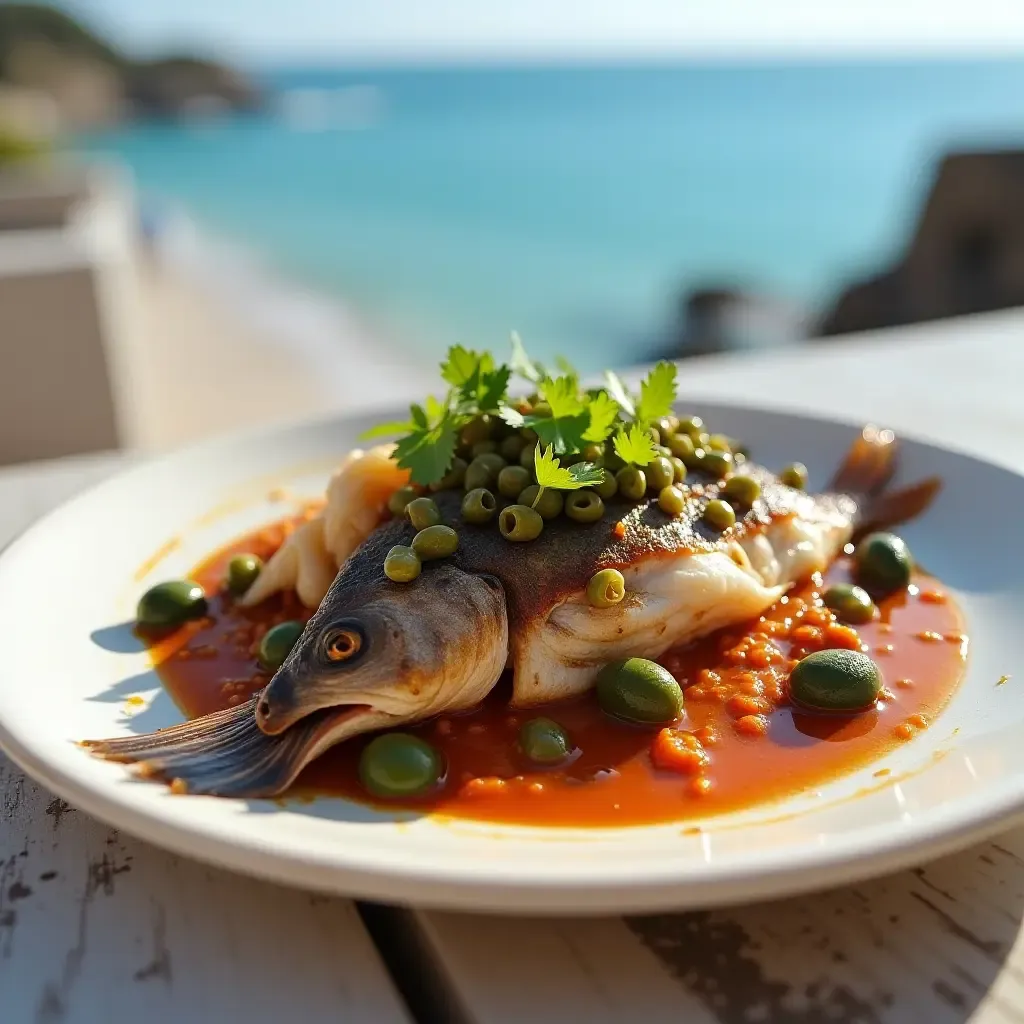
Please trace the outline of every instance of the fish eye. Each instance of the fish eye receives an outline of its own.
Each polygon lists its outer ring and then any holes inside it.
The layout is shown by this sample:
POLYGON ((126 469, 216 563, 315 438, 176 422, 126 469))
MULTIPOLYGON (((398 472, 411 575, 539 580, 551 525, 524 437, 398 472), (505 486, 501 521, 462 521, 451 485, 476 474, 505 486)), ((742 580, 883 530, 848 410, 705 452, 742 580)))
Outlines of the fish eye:
POLYGON ((363 636, 356 628, 346 627, 332 630, 326 636, 324 640, 324 651, 328 660, 336 663, 350 661, 359 654, 363 646, 363 636))

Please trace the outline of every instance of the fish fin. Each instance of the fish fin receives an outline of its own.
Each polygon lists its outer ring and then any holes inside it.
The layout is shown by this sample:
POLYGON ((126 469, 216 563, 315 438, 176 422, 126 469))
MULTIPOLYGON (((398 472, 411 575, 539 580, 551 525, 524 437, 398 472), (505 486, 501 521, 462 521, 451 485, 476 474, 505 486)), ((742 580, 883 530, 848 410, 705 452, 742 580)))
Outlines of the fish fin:
POLYGON ((892 478, 896 469, 897 445, 892 431, 882 430, 868 424, 863 430, 848 451, 827 489, 831 492, 849 495, 856 498, 865 499, 881 493, 892 478))
POLYGON ((275 796, 289 786, 304 766, 316 755, 315 728, 295 728, 276 736, 265 735, 258 727, 254 713, 257 696, 244 704, 165 729, 143 735, 84 742, 91 752, 104 759, 137 765, 137 773, 144 778, 157 778, 169 781, 174 792, 250 798, 275 796))
POLYGON ((859 537, 871 530, 893 526, 910 520, 925 512, 943 486, 939 477, 929 477, 910 486, 875 496, 866 503, 858 520, 855 536, 859 537))

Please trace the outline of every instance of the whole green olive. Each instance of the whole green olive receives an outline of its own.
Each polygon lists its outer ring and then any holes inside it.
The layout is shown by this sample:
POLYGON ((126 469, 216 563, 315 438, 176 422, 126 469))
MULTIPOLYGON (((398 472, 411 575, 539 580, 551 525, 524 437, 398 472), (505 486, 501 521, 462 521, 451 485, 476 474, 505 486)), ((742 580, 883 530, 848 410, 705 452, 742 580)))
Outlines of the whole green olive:
POLYGON ((397 545, 391 548, 384 562, 384 573, 392 581, 402 583, 410 582, 419 576, 422 568, 421 561, 419 557, 411 547, 401 545, 397 545))
POLYGON ((599 466, 603 465, 604 453, 604 446, 599 444, 588 444, 581 450, 582 460, 599 466))
POLYGON ((736 517, 734 510, 728 503, 719 499, 713 499, 706 504, 703 513, 703 518, 706 524, 715 530, 721 532, 735 525, 736 517))
POLYGON ((688 434, 682 433, 670 435, 668 439, 668 446, 672 455, 684 460, 693 456, 694 448, 695 447, 692 439, 688 434))
POLYGON ((497 477, 501 467, 497 468, 485 456, 472 459, 466 471, 464 477, 464 486, 467 491, 483 487, 490 489, 496 489, 497 477))
POLYGON ((722 497, 734 504, 748 508, 752 506, 761 494, 761 486, 758 480, 752 477, 744 475, 734 475, 727 480, 721 492, 722 497))
POLYGON ((707 449, 699 467, 700 471, 710 475, 718 479, 722 479, 729 475, 733 468, 734 461, 731 452, 707 449))
POLYGON ((460 488, 463 484, 467 468, 467 461, 458 456, 454 456, 448 471, 441 478, 430 485, 432 491, 439 491, 460 488))
POLYGON ((442 756, 437 750, 420 738, 406 733, 391 732, 378 735, 363 749, 359 761, 359 774, 364 787, 374 796, 393 799, 417 796, 436 786, 444 776, 444 764, 442 756))
POLYGON ((806 466, 798 462, 790 465, 783 469, 779 476, 780 482, 786 486, 796 489, 802 490, 806 488, 808 480, 808 472, 806 466))
POLYGON ((256 555, 249 553, 240 553, 230 559, 227 569, 227 588, 230 593, 236 596, 240 596, 245 593, 258 577, 263 567, 263 561, 256 555))
POLYGON ((274 626, 265 633, 260 642, 258 655, 261 666, 268 671, 275 671, 282 665, 304 631, 304 624, 295 620, 289 620, 274 626))
POLYGON ((499 446, 497 441, 489 440, 480 441, 472 445, 470 451, 472 458, 476 458, 482 455, 497 454, 499 446))
POLYGON ((137 621, 140 626, 154 628, 177 626, 189 620, 199 618, 206 614, 208 606, 203 588, 192 580, 172 580, 157 584, 145 592, 140 599, 137 606, 137 621))
POLYGON ((698 416, 689 416, 680 418, 679 425, 676 432, 688 434, 696 442, 703 432, 704 428, 703 420, 698 416))
POLYGON ((461 508, 462 517, 465 522, 476 525, 481 525, 490 521, 495 515, 497 511, 497 500, 490 490, 481 487, 468 492, 464 496, 461 508))
POLYGON ((458 535, 454 529, 444 525, 432 525, 418 532, 414 537, 411 544, 412 549, 422 561, 438 559, 447 557, 454 553, 458 546, 458 535))
POLYGON ((532 476, 535 466, 535 446, 527 444, 522 450, 518 461, 520 465, 528 470, 532 476))
POLYGON ((681 458, 673 456, 669 459, 673 467, 673 482, 677 484, 684 483, 687 472, 686 466, 681 458))
POLYGON ((509 498, 517 498, 524 488, 530 485, 532 478, 530 471, 522 466, 505 466, 498 475, 497 482, 498 491, 503 496, 509 498))
POLYGON ((511 464, 518 464, 519 460, 524 448, 528 447, 527 442, 520 436, 515 433, 503 439, 499 450, 501 455, 511 464))
POLYGON ((662 511, 671 516, 677 517, 682 514, 686 506, 686 498, 683 492, 678 486, 670 485, 660 491, 658 497, 658 504, 662 511))
POLYGON ((591 578, 587 587, 587 595, 589 603, 595 607, 602 608, 610 607, 621 602, 625 594, 625 581, 621 572, 613 567, 597 571, 591 578))
POLYGON ((522 491, 518 497, 518 503, 535 509, 546 521, 556 518, 562 513, 564 505, 564 497, 562 492, 552 488, 545 488, 537 501, 537 497, 540 490, 537 484, 531 484, 522 491))
POLYGON ((790 697, 795 704, 821 711, 858 712, 873 706, 882 688, 882 676, 876 664, 862 652, 843 649, 828 649, 807 655, 791 672, 789 682, 790 697))
POLYGON ((471 447, 476 444, 491 439, 494 423, 492 417, 485 415, 478 415, 463 427, 460 433, 461 444, 471 447))
POLYGON ((662 456, 654 459, 646 468, 645 473, 647 480, 648 488, 659 492, 664 488, 670 486, 674 479, 674 469, 668 458, 662 456))
POLYGON ((631 658, 607 664, 597 675, 596 692, 599 705, 608 715, 629 722, 646 725, 663 725, 676 721, 683 712, 683 692, 677 680, 661 665, 642 658, 631 658))
POLYGON ((616 477, 611 471, 604 469, 601 481, 593 486, 593 488, 603 501, 607 502, 617 494, 618 490, 618 485, 616 477))
POLYGON ((647 480, 644 471, 635 466, 624 466, 616 475, 618 490, 623 497, 631 501, 639 501, 644 498, 647 488, 647 480))
POLYGON ((914 566, 913 559, 905 542, 899 537, 891 533, 875 533, 867 536, 858 543, 854 556, 854 574, 857 581, 871 593, 884 596, 905 588, 910 582, 914 566))
POLYGON ((442 518, 439 507, 433 499, 426 497, 416 498, 406 506, 406 515, 415 529, 420 530, 439 524, 442 518))
POLYGON ((420 495, 416 487, 408 486, 404 486, 393 492, 388 501, 388 509, 393 515, 398 516, 404 514, 406 506, 420 495))
POLYGON ((549 765, 559 763, 566 760, 572 752, 573 748, 567 732, 557 723, 548 718, 533 718, 526 721, 520 726, 518 738, 519 748, 528 759, 538 764, 549 765))
POLYGON ((856 625, 870 622, 875 616, 877 609, 867 592, 859 586, 843 583, 831 585, 822 595, 823 603, 834 612, 841 621, 856 625))

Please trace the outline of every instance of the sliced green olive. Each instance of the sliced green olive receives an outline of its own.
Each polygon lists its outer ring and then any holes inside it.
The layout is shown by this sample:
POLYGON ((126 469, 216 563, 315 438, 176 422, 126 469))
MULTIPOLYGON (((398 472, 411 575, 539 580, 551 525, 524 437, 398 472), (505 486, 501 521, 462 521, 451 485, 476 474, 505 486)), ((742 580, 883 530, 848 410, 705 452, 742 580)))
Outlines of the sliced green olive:
POLYGON ((432 491, 438 491, 456 489, 463 485, 467 468, 467 461, 455 455, 448 470, 442 478, 429 486, 432 491))
POLYGON ((593 488, 603 501, 607 502, 617 494, 618 490, 618 484, 615 474, 605 468, 601 481, 593 486, 593 488))
POLYGON ((441 513, 439 507, 433 499, 426 497, 420 497, 409 503, 406 508, 406 515, 415 529, 422 530, 428 527, 438 525, 441 521, 441 513))
POLYGON ((445 525, 433 525, 418 532, 414 537, 411 544, 412 549, 422 561, 444 558, 454 553, 458 546, 458 536, 455 530, 445 525))
POLYGON ((573 746, 566 731, 557 723, 548 718, 534 718, 526 721, 520 726, 518 738, 519 747, 528 759, 538 764, 550 765, 559 763, 567 759, 572 752, 573 746))
POLYGON ((410 582, 419 576, 422 567, 420 558, 410 546, 397 545, 391 548, 384 562, 384 571, 386 576, 395 582, 403 583, 410 582))
POLYGON ((207 602, 202 586, 190 580, 172 580, 157 584, 143 594, 137 605, 137 621, 140 626, 155 628, 177 626, 189 620, 202 617, 207 612, 207 602))
POLYGON ((645 473, 647 480, 648 488, 658 492, 672 484, 674 477, 674 469, 668 458, 661 456, 651 461, 646 468, 645 473))
POLYGON ((713 499, 706 504, 703 513, 703 520, 713 529, 720 532, 726 530, 735 525, 736 517, 734 510, 728 503, 719 499, 713 499))
POLYGON ((649 725, 668 724, 678 719, 683 712, 683 695, 679 682, 662 666, 646 659, 630 658, 606 665, 598 674, 596 681, 597 698, 602 710, 613 717, 633 723, 649 725))
POLYGON ((635 466, 624 466, 616 475, 618 490, 623 497, 631 501, 639 501, 644 498, 647 488, 647 480, 644 471, 635 466))
POLYGON ((875 617, 876 607, 867 592, 859 586, 844 583, 830 586, 822 595, 823 602, 829 608, 834 611, 841 621, 856 625, 870 622, 875 617))
POLYGON ((481 487, 468 492, 464 496, 461 508, 462 517, 466 523, 480 525, 489 522, 497 512, 497 501, 492 492, 485 488, 481 487))
POLYGON ((625 579, 618 569, 608 568, 599 571, 592 576, 587 587, 587 595, 589 603, 595 607, 604 608, 620 603, 625 595, 625 579))
POLYGON ((752 477, 744 475, 734 475, 727 480, 721 492, 722 497, 732 503, 749 509, 761 495, 761 486, 758 480, 752 477))
POLYGON ((437 750, 420 738, 409 734, 393 732, 376 736, 362 751, 359 761, 359 775, 364 786, 374 796, 393 799, 417 796, 436 786, 444 775, 444 760, 437 750))
POLYGON ((790 465, 783 469, 779 476, 780 482, 786 486, 796 489, 802 490, 806 489, 808 478, 808 472, 806 466, 798 462, 790 465))
POLYGON ((914 567, 913 558, 905 542, 899 537, 890 533, 876 533, 866 536, 857 546, 854 557, 854 567, 856 580, 870 592, 882 596, 896 592, 909 584, 914 567))
POLYGON ((660 491, 658 497, 658 504, 662 511, 671 516, 676 517, 680 516, 686 507, 686 499, 682 490, 676 486, 667 486, 660 491))
POLYGON ((592 523, 600 520, 604 513, 604 503, 600 497, 595 491, 588 489, 581 489, 569 493, 564 500, 565 514, 571 519, 580 523, 592 523))
POLYGON ((503 537, 507 540, 515 542, 525 542, 535 540, 543 532, 544 521, 540 514, 528 505, 516 504, 507 507, 500 512, 498 518, 499 529, 503 537))
POLYGON ((791 673, 789 683, 790 695, 794 703, 816 710, 854 712, 872 707, 882 688, 882 677, 877 665, 862 652, 843 649, 829 649, 808 655, 798 663, 791 673))
POLYGON ((294 646, 301 636, 304 629, 303 623, 293 620, 289 620, 274 626, 266 632, 260 642, 258 655, 260 664, 269 671, 276 671, 284 662, 294 646))
POLYGON ((529 470, 521 466, 505 466, 498 475, 497 482, 498 491, 506 498, 516 498, 525 488, 531 484, 532 476, 529 470))
POLYGON ((405 486, 393 492, 388 501, 388 509, 393 515, 398 516, 404 514, 406 506, 419 496, 419 492, 415 487, 405 486))
POLYGON ((540 488, 535 484, 531 484, 518 495, 518 503, 535 509, 543 519, 548 520, 556 518, 562 513, 564 505, 564 497, 562 492, 551 488, 545 488, 538 502, 537 497, 540 488))
POLYGON ((733 469, 734 461, 730 452, 709 449, 705 451, 703 459, 700 461, 699 470, 718 479, 725 479, 733 469))
POLYGON ((263 567, 263 561, 256 555, 249 553, 240 553, 230 559, 227 569, 227 588, 234 596, 241 596, 249 589, 258 577, 263 567))

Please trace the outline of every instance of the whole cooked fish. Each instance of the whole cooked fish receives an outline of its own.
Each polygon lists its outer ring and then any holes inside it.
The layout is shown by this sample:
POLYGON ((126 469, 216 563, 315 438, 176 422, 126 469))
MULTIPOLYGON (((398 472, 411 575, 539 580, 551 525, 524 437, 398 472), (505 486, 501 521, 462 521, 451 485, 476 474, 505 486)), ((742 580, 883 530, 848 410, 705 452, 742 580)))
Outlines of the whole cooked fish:
POLYGON ((479 704, 508 666, 513 672, 513 703, 519 706, 544 704, 586 692, 605 663, 630 656, 655 658, 671 647, 760 615, 796 582, 829 565, 857 530, 899 522, 923 511, 939 486, 933 479, 899 492, 884 492, 896 465, 892 433, 867 428, 854 444, 826 494, 810 495, 783 485, 772 472, 747 462, 742 470, 762 483, 761 498, 723 534, 702 523, 702 509, 722 488, 718 481, 692 485, 686 508, 680 517, 667 516, 653 499, 638 503, 610 500, 600 521, 585 525, 561 518, 547 523, 538 541, 513 545, 493 527, 462 523, 459 492, 436 494, 445 521, 458 529, 460 544, 453 557, 425 563, 421 575, 407 585, 390 581, 382 570, 391 546, 409 543, 415 531, 403 516, 379 526, 344 564, 290 655, 264 689, 245 704, 151 734, 89 743, 98 756, 142 765, 143 773, 173 781, 177 790, 237 797, 272 796, 288 788, 303 767, 333 745, 359 733, 398 726, 479 704), (626 599, 610 608, 595 608, 584 593, 594 571, 615 567, 626 577, 626 599))

